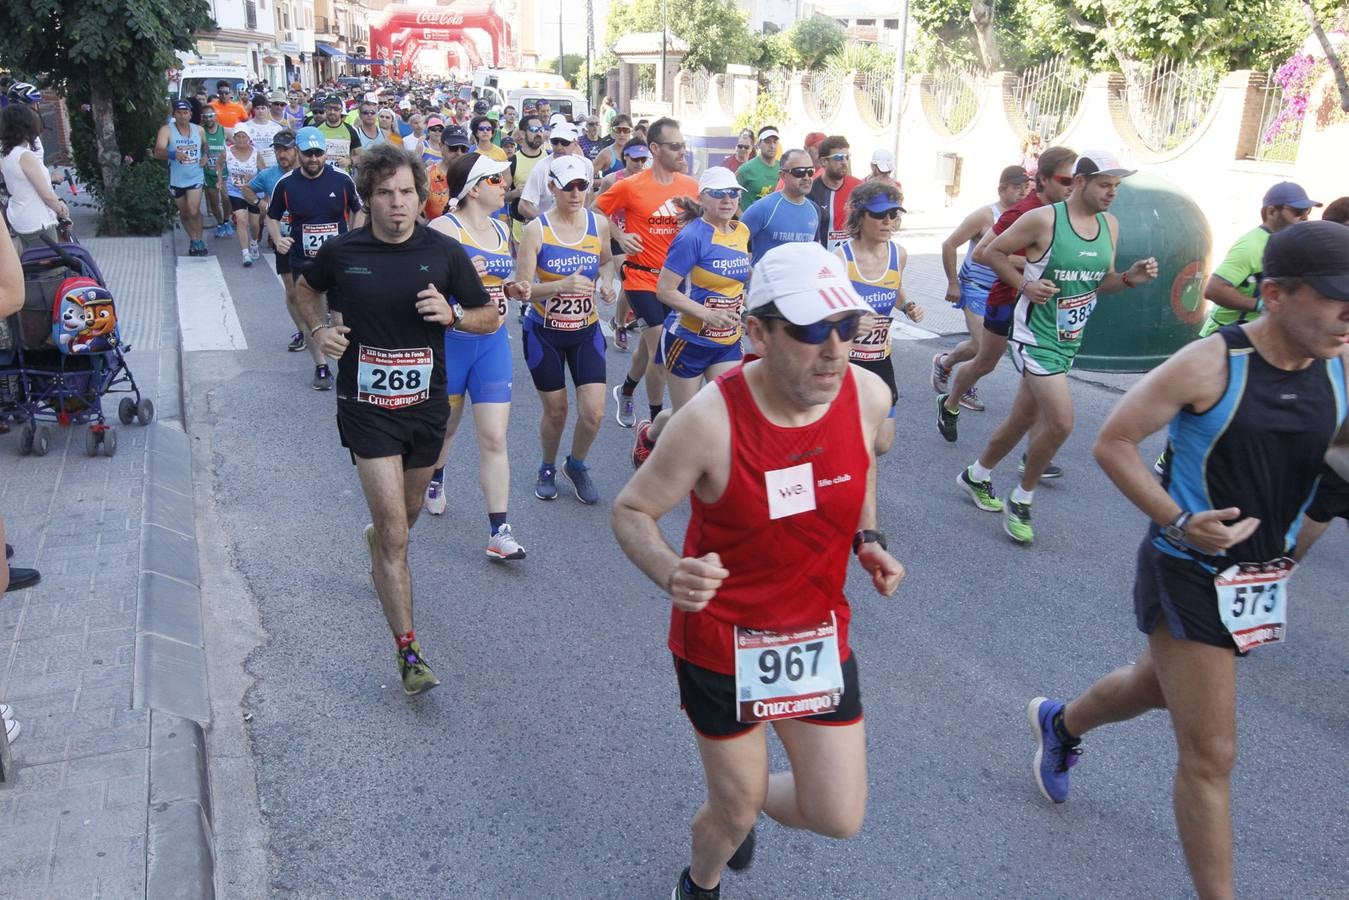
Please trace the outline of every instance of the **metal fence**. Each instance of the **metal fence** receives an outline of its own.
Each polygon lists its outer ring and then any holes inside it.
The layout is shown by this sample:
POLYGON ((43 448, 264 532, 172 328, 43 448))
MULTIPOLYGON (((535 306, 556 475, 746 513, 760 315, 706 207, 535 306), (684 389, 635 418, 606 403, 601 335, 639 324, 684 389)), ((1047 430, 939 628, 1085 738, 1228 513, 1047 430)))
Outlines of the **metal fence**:
POLYGON ((1064 132, 1080 106, 1088 78, 1088 71, 1074 65, 1065 57, 1057 57, 1041 63, 1022 72, 1014 88, 1014 103, 1021 112, 1027 134, 1038 134, 1046 143, 1064 132))
POLYGON ((712 76, 705 70, 700 69, 689 73, 686 91, 683 98, 686 111, 692 111, 701 108, 704 100, 710 93, 712 86, 712 76))
POLYGON ((827 71, 810 75, 808 104, 818 120, 825 123, 833 118, 840 107, 846 75, 836 72, 827 71))
POLYGON ((635 99, 639 101, 652 102, 661 100, 656 83, 656 65, 640 64, 637 68, 638 81, 635 99))
POLYGON ((721 108, 734 116, 738 111, 733 108, 735 103, 734 90, 734 77, 728 73, 716 77, 721 108))
POLYGON ((769 71, 764 77, 764 82, 768 93, 779 106, 785 108, 788 96, 793 79, 797 77, 797 73, 784 69, 769 71))
POLYGON ((979 108, 978 86, 982 84, 986 74, 977 67, 961 67, 948 65, 933 73, 932 95, 940 119, 951 134, 958 134, 965 130, 973 120, 979 108))
POLYGON ((883 127, 888 127, 893 121, 893 103, 894 77, 893 72, 880 73, 875 72, 860 75, 857 83, 876 122, 883 127))
POLYGON ((1218 70, 1175 60, 1163 60, 1127 74, 1126 105, 1131 122, 1145 145, 1154 152, 1164 152, 1175 148, 1187 139, 1203 121, 1214 99, 1221 76, 1218 70))
POLYGON ((1259 160, 1294 163, 1297 157, 1303 121, 1303 111, 1286 97, 1284 87, 1275 78, 1275 70, 1271 69, 1267 74, 1263 94, 1259 134, 1252 158, 1259 160))

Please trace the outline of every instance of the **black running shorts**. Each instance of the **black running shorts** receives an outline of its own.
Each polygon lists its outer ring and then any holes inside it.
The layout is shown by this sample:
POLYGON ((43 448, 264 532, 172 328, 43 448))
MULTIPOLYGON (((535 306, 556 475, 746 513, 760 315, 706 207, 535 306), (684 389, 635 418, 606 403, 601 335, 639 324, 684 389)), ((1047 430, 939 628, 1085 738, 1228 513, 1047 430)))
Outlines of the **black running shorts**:
POLYGON ((1133 599, 1137 628, 1145 634, 1151 634, 1160 621, 1164 621, 1169 633, 1176 638, 1228 649, 1237 652, 1236 645, 1220 618, 1213 575, 1197 564, 1165 554, 1155 547, 1150 536, 1145 537, 1137 555, 1137 568, 1133 599))
POLYGON ((274 252, 275 260, 275 268, 278 275, 290 274, 291 270, 289 258, 289 253, 274 252))
POLYGON ((853 360, 852 364, 871 372, 881 377, 889 387, 892 399, 892 408, 897 404, 898 396, 893 360, 890 356, 880 360, 853 360))
POLYGON ((401 456, 404 470, 434 466, 439 456, 450 411, 447 398, 442 395, 432 397, 412 407, 398 410, 387 410, 356 401, 339 399, 337 403, 337 423, 342 445, 351 452, 353 465, 357 458, 372 459, 401 456))
MULTIPOLYGON (((753 729, 758 723, 738 722, 734 675, 723 675, 674 656, 681 705, 694 728, 701 736, 712 739, 725 739, 737 737, 753 729)), ((856 655, 854 651, 842 664, 844 686, 841 706, 830 713, 804 717, 796 720, 813 724, 839 726, 854 724, 863 718, 856 655)))
POLYGON ((1336 518, 1349 519, 1349 484, 1332 471, 1324 471, 1312 501, 1305 514, 1314 521, 1326 524, 1336 518))

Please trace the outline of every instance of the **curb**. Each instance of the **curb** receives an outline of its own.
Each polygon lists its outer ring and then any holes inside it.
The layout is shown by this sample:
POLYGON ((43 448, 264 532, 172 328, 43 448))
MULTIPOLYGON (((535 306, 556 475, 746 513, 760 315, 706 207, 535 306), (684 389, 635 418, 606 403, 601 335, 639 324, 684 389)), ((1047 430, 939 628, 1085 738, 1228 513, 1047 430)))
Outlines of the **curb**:
MULTIPOLYGON (((215 898, 215 866, 214 833, 205 729, 211 722, 194 509, 192 443, 185 431, 185 396, 176 304, 170 292, 161 311, 163 343, 160 361, 160 397, 164 415, 147 427, 146 472, 141 530, 133 699, 133 708, 150 710, 150 731, 145 894, 146 898, 215 898)), ((176 264, 172 231, 163 238, 162 263, 172 292, 176 264)))

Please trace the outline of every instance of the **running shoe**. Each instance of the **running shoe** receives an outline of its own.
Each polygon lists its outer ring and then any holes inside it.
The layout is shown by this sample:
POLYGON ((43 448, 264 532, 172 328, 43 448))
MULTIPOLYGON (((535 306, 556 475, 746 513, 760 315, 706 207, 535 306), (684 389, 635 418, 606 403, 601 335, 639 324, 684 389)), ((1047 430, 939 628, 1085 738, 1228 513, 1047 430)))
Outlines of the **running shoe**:
POLYGON ((942 437, 948 442, 955 443, 958 436, 958 424, 959 408, 954 412, 947 411, 945 404, 948 394, 942 393, 937 396, 938 414, 937 427, 942 437))
POLYGON ((227 237, 229 233, 225 230, 227 226, 223 223, 217 225, 214 231, 214 236, 217 238, 227 237))
POLYGON ((742 871, 750 866, 752 862, 756 844, 756 827, 752 828, 730 859, 728 860, 727 865, 732 871, 742 871))
POLYGON ((288 352, 297 352, 306 349, 306 340, 302 332, 295 332, 292 336, 291 340, 287 348, 288 352))
POLYGON ((950 374, 950 369, 946 368, 942 363, 945 353, 938 353, 933 356, 932 362, 931 383, 935 392, 940 393, 946 393, 948 390, 948 382, 950 374))
POLYGON ((1021 544, 1029 544, 1033 542, 1034 534, 1031 524, 1031 503, 1018 503, 1009 497, 1005 506, 1006 514, 1004 524, 1004 530, 1013 540, 1021 544))
POLYGON ((636 427, 634 439, 634 444, 631 456, 634 469, 640 468, 649 456, 654 448, 654 442, 650 440, 649 434, 652 424, 650 420, 642 420, 636 427))
POLYGON ((18 738, 22 730, 21 724, 17 720, 11 719, 5 719, 4 722, 7 742, 11 744, 18 738))
POLYGON ((968 494, 979 509, 993 512, 1002 511, 1004 507, 1003 501, 997 498, 994 491, 991 479, 980 482, 974 481, 968 467, 958 475, 957 484, 968 494))
POLYGON ((223 228, 225 229, 224 233, 226 237, 233 237, 236 233, 235 228, 232 222, 228 221, 224 223, 223 228))
POLYGON ((424 507, 431 516, 439 516, 445 513, 447 508, 447 497, 444 492, 442 483, 433 480, 429 483, 425 493, 424 502, 424 507))
MULTIPOLYGON (((1055 480, 1063 477, 1064 473, 1063 469, 1051 461, 1040 476, 1041 480, 1055 480)), ((1018 473, 1025 473, 1026 454, 1023 453, 1018 466, 1018 473)))
POLYGON ((985 411, 986 407, 977 394, 977 389, 972 387, 963 394, 959 402, 960 406, 973 411, 980 412, 985 411))
POLYGON ((1169 459, 1171 449, 1169 443, 1159 455, 1154 463, 1153 468, 1154 473, 1159 477, 1164 477, 1169 459))
POLYGON ((39 583, 41 579, 40 573, 37 569, 8 566, 9 583, 5 593, 15 592, 29 588, 39 583))
POLYGON ((550 464, 544 464, 539 467, 536 484, 535 494, 540 500, 551 501, 557 497, 557 491, 555 481, 556 468, 550 464))
POLYGON ((572 483, 577 499, 587 505, 593 505, 598 503, 600 498, 591 478, 585 463, 575 461, 569 455, 562 468, 563 475, 572 483))
POLYGON ((611 317, 609 323, 614 336, 614 341, 615 345, 621 352, 629 352, 628 335, 626 328, 618 325, 615 318, 611 317))
POLYGON ((250 267, 253 265, 254 259, 253 255, 247 250, 242 250, 242 265, 245 267, 250 267))
POLYGON ((261 259, 261 252, 257 241, 250 241, 248 252, 254 261, 257 261, 261 259))
POLYGON ((1055 803, 1063 803, 1068 799, 1070 788, 1069 770, 1078 763, 1081 752, 1079 738, 1066 742, 1062 740, 1054 727, 1054 719, 1065 707, 1065 702, 1036 696, 1027 706, 1027 718, 1037 744, 1033 767, 1036 783, 1043 796, 1055 803))
POLYGON ((617 385, 611 390, 616 402, 616 419, 620 427, 627 428, 633 428, 636 422, 633 397, 622 395, 622 385, 617 385))
POLYGON ((671 900, 720 900, 719 885, 711 890, 697 890, 691 892, 685 889, 684 885, 693 883, 688 878, 690 869, 686 868, 681 874, 671 895, 671 900))
POLYGON ((407 647, 397 651, 400 674, 404 691, 408 695, 416 695, 441 683, 421 656, 419 642, 413 641, 407 647))
POLYGON ((374 572, 375 560, 378 545, 377 532, 372 522, 365 527, 363 534, 367 545, 369 563, 368 574, 372 588, 375 586, 374 572))
POLYGON ((316 366, 312 382, 312 386, 314 390, 323 391, 331 390, 333 387, 334 380, 327 364, 316 366))
POLYGON ((486 550, 486 554, 489 558, 501 560, 517 560, 526 558, 525 549, 515 540, 510 524, 502 524, 490 538, 486 550))

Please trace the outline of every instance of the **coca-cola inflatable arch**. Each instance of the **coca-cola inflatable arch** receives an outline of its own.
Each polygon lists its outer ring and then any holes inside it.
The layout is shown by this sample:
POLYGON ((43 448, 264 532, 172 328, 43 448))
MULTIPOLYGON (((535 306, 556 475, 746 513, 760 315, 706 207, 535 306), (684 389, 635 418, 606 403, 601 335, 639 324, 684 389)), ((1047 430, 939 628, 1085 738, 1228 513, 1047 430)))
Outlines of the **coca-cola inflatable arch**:
MULTIPOLYGON (((491 44, 493 65, 510 66, 515 64, 516 51, 510 26, 498 12, 491 0, 430 6, 390 5, 370 20, 371 57, 390 60, 395 76, 402 76, 411 70, 413 62, 426 42, 458 43, 465 49, 465 55, 477 56, 472 37, 465 32, 480 31, 487 35, 491 44)), ((377 78, 386 75, 385 66, 373 66, 373 73, 377 78)))

